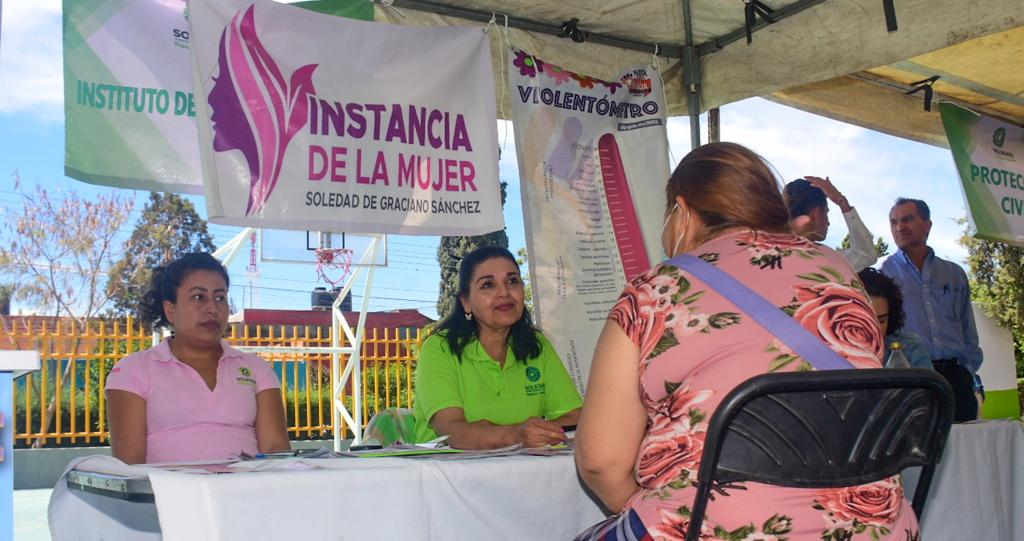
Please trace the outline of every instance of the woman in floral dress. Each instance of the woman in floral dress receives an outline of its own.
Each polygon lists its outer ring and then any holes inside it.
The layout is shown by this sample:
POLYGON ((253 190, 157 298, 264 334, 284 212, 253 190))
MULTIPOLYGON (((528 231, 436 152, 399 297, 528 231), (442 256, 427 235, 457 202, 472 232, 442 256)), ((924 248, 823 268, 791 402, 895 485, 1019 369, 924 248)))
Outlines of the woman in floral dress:
MULTIPOLYGON (((746 379, 766 372, 814 369, 729 301, 697 279, 672 265, 661 264, 632 280, 612 310, 596 350, 576 442, 578 468, 584 480, 609 509, 620 513, 580 535, 578 539, 684 540, 709 419, 728 392, 746 379)), ((688 252, 716 265, 786 312, 858 368, 879 368, 883 342, 877 320, 853 270, 837 252, 787 232, 787 212, 777 179, 762 158, 738 144, 718 143, 697 148, 683 159, 667 185, 668 212, 661 241, 669 257, 688 252)), ((842 541, 919 540, 918 524, 897 476, 866 485, 832 489, 798 489, 748 482, 719 487, 702 524, 700 539, 736 541, 842 541)))

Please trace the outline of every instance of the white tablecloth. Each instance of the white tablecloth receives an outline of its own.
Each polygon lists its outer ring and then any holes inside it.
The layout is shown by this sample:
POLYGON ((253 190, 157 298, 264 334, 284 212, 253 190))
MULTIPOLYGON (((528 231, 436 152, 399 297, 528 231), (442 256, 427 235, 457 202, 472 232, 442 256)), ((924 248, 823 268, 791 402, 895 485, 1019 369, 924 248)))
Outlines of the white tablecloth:
MULTIPOLYGON (((203 475, 172 472, 149 472, 164 541, 231 540, 412 540, 419 539, 470 540, 495 539, 566 540, 604 518, 599 508, 584 492, 576 475, 572 456, 517 456, 462 460, 389 458, 320 460, 316 463, 332 468, 309 471, 269 471, 203 475)), ((143 532, 138 528, 118 534, 110 525, 111 513, 95 509, 96 520, 82 523, 94 496, 68 490, 59 502, 52 502, 51 524, 55 539, 104 539, 139 539, 143 532), (76 524, 57 515, 73 517, 76 524)))
MULTIPOLYGON (((152 503, 129 502, 97 494, 70 490, 63 475, 54 487, 48 509, 48 518, 52 540, 57 541, 89 541, 103 539, 114 541, 160 541, 161 537, 156 508, 152 503)), ((72 460, 65 469, 65 474, 74 469, 132 478, 145 478, 157 469, 137 466, 129 466, 107 455, 97 455, 72 460)))
MULTIPOLYGON (((571 456, 540 457, 516 456, 470 460, 446 460, 389 458, 324 460, 318 463, 331 469, 198 475, 146 469, 155 494, 159 524, 165 541, 301 539, 305 540, 408 539, 476 540, 483 539, 566 540, 603 518, 602 512, 580 487, 571 456)), ((991 422, 954 426, 924 510, 923 541, 995 541, 1024 540, 1024 425, 1018 422, 991 422)), ((72 491, 55 492, 51 507, 51 523, 55 541, 97 539, 159 539, 143 525, 116 525, 116 512, 100 508, 95 499, 104 497, 72 491)), ((113 472, 86 462, 82 469, 113 472)), ((134 514, 141 505, 122 502, 134 514)))
MULTIPOLYGON (((953 426, 939 467, 933 480, 923 514, 922 541, 1024 541, 1024 424, 1014 421, 990 421, 953 426)), ((912 497, 911 487, 907 486, 908 497, 912 497)))

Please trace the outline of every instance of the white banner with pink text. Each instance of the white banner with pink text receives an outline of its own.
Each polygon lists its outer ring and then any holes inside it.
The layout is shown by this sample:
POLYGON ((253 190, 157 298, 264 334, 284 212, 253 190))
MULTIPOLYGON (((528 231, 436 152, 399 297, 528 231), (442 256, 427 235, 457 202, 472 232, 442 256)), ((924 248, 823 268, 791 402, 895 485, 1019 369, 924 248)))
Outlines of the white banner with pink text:
POLYGON ((270 228, 424 235, 477 235, 504 228, 497 165, 494 89, 487 35, 482 27, 410 27, 351 20, 316 13, 268 0, 189 0, 199 140, 210 220, 216 223, 270 228))
POLYGON ((628 281, 661 261, 660 230, 665 209, 665 188, 669 173, 665 109, 660 77, 652 65, 628 69, 619 81, 602 81, 567 71, 520 51, 510 53, 509 73, 533 298, 537 323, 551 340, 580 391, 584 391, 596 342, 609 312, 628 281))

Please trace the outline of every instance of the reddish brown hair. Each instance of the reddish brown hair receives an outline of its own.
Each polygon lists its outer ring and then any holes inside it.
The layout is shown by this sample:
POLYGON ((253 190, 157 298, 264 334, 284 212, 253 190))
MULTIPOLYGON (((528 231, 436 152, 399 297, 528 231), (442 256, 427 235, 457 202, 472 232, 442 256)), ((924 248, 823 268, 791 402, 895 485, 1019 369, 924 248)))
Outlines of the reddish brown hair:
POLYGON ((780 184, 770 165, 760 156, 747 148, 733 143, 710 143, 702 146, 692 151, 683 158, 671 176, 666 188, 667 208, 671 208, 677 196, 682 196, 693 211, 697 213, 707 228, 707 236, 713 236, 716 231, 733 226, 743 226, 756 230, 779 233, 789 232, 787 208, 782 197, 780 184))

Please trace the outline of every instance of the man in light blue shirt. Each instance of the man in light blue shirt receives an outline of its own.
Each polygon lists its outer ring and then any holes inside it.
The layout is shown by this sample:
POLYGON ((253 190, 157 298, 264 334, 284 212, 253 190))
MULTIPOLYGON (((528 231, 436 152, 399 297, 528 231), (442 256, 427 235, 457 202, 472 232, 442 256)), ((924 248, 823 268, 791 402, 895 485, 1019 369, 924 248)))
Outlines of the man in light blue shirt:
POLYGON ((899 284, 903 297, 907 329, 920 337, 925 348, 930 351, 935 369, 948 380, 953 388, 956 408, 955 418, 958 422, 977 418, 978 406, 974 391, 974 377, 983 360, 970 300, 970 291, 967 276, 963 269, 955 263, 939 258, 926 243, 931 227, 930 210, 923 200, 899 198, 890 212, 890 226, 894 240, 899 250, 884 261, 881 270, 899 284))

